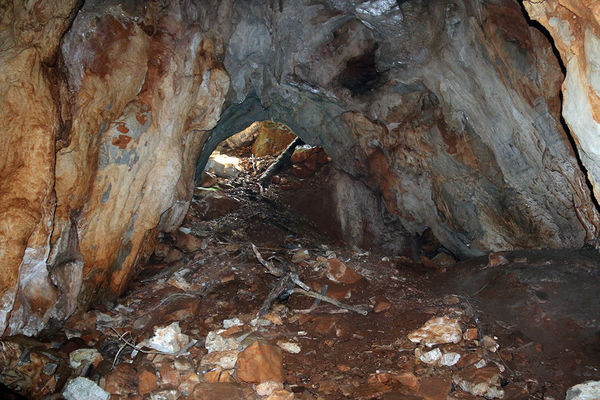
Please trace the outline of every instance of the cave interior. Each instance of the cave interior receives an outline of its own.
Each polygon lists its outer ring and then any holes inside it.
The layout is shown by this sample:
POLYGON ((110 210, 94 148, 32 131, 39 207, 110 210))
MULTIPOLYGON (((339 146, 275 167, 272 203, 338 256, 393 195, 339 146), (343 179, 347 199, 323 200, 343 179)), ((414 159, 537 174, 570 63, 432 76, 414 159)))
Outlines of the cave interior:
POLYGON ((600 204, 600 2, 587 0, 0 0, 0 221, 0 396, 9 399, 383 399, 424 400, 495 399, 600 399, 600 204))

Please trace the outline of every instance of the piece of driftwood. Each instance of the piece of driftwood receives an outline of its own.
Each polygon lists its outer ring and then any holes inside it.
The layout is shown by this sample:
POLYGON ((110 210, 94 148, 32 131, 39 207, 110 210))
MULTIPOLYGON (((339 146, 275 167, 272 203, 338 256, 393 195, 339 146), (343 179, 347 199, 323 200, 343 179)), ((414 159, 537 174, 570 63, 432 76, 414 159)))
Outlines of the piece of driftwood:
POLYGON ((264 260, 262 256, 255 245, 251 244, 253 252, 258 260, 267 270, 271 274, 275 276, 279 279, 263 303, 258 313, 258 317, 264 316, 269 310, 273 302, 279 298, 286 298, 295 293, 300 294, 330 303, 340 308, 358 313, 362 315, 367 315, 368 311, 358 307, 347 305, 325 295, 314 291, 306 284, 300 280, 298 275, 293 266, 284 264, 280 267, 276 267, 272 262, 264 260))
POLYGON ((269 167, 261 176, 259 179, 259 183, 262 188, 265 189, 269 186, 274 175, 281 171, 286 169, 291 166, 291 158, 293 154, 296 147, 305 143, 297 136, 288 146, 278 158, 269 167))

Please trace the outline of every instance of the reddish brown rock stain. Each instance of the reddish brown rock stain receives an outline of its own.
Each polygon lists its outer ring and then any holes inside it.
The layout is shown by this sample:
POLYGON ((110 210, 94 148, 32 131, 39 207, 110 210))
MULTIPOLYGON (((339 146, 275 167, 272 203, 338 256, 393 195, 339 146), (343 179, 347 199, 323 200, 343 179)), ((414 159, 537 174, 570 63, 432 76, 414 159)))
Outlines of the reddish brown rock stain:
POLYGON ((142 125, 145 125, 148 119, 148 117, 144 114, 136 114, 136 118, 138 122, 142 125))
POLYGON ((124 134, 129 132, 129 128, 126 127, 124 123, 123 124, 122 122, 118 124, 116 129, 120 132, 124 134))
POLYGON ((126 135, 120 135, 117 137, 113 137, 112 142, 113 145, 117 146, 122 149, 125 149, 127 145, 131 140, 131 137, 130 137, 126 135))

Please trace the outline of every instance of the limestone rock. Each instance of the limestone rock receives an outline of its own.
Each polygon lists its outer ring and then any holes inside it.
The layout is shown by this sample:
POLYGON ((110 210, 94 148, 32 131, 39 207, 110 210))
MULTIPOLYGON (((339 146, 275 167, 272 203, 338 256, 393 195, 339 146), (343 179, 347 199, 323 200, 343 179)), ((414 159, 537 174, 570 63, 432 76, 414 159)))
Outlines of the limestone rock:
POLYGON ((300 353, 301 349, 300 345, 298 343, 281 340, 277 342, 277 345, 283 350, 287 352, 292 354, 296 354, 300 353))
POLYGON ((275 381, 265 381, 257 385, 255 389, 257 394, 261 396, 270 396, 274 391, 283 389, 283 385, 281 382, 275 381))
POLYGON ((252 146, 252 152, 254 156, 259 157, 270 155, 278 155, 297 137, 291 132, 289 128, 284 125, 276 123, 272 121, 264 121, 259 123, 258 124, 258 129, 257 136, 252 146))
POLYGON ((429 320, 420 328, 409 334, 408 337, 413 343, 420 343, 430 347, 440 344, 449 343, 457 343, 461 341, 462 337, 462 331, 456 319, 453 319, 446 316, 441 317, 435 317, 429 320))
POLYGON ((600 381, 589 381, 573 386, 567 390, 566 396, 565 400, 591 400, 600 398, 600 381))
POLYGON ((348 284, 353 284, 359 281, 363 277, 355 271, 337 258, 327 259, 327 277, 331 280, 335 282, 343 283, 348 284))
POLYGON ((549 0, 542 2, 527 0, 522 1, 530 17, 540 22, 552 36, 566 68, 566 78, 562 85, 562 89, 564 100, 562 114, 572 133, 582 161, 588 172, 596 199, 600 199, 600 149, 597 140, 600 130, 600 70, 598 62, 600 55, 600 38, 597 28, 600 18, 599 4, 593 0, 549 0))
POLYGON ((185 346, 189 344, 191 340, 190 337, 182 333, 178 322, 174 322, 169 325, 164 327, 154 327, 154 336, 145 342, 145 345, 159 351, 173 354, 182 350, 185 346))
POLYGON ((470 366, 453 375, 453 380, 455 384, 463 390, 477 396, 483 396, 489 399, 494 398, 503 398, 504 392, 500 386, 501 377, 497 367, 495 366, 486 366, 481 368, 477 368, 474 366, 470 366))
POLYGON ((106 392, 95 383, 87 378, 83 377, 77 377, 67 383, 66 387, 62 394, 66 400, 108 400, 110 397, 110 393, 106 392))
POLYGON ((72 351, 69 355, 69 361, 71 368, 76 370, 83 365, 92 366, 96 367, 103 359, 100 353, 96 349, 92 348, 83 348, 72 351))
POLYGON ((215 154, 210 157, 206 166, 206 171, 213 174, 218 177, 230 179, 230 178, 234 178, 240 175, 241 171, 239 164, 239 159, 235 157, 231 157, 223 154, 215 154))
POLYGON ((272 381, 283 382, 283 377, 282 356, 281 351, 278 347, 259 341, 255 341, 238 355, 237 366, 237 377, 243 381, 258 383, 271 380, 272 381))
POLYGON ((239 352, 236 350, 226 350, 224 351, 215 351, 211 352, 203 357, 200 364, 202 367, 209 366, 217 365, 224 369, 233 369, 236 364, 239 352))

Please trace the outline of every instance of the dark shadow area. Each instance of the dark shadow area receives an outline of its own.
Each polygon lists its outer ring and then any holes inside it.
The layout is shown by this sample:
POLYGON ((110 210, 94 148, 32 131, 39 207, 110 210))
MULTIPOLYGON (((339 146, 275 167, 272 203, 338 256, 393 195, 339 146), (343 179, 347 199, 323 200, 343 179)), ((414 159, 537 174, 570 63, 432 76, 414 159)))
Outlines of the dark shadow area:
POLYGON ((377 88, 382 83, 382 75, 378 72, 375 60, 375 54, 377 47, 376 45, 372 50, 362 55, 353 58, 347 61, 345 69, 338 75, 338 80, 341 86, 350 90, 353 96, 359 96, 370 92, 377 88))

